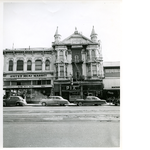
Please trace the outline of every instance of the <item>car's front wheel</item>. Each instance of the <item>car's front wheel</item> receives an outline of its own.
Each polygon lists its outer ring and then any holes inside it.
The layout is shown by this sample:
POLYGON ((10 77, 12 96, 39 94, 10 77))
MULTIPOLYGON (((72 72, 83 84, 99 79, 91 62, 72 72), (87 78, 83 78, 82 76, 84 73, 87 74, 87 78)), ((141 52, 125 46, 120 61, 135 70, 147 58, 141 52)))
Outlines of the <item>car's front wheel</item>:
POLYGON ((80 103, 79 101, 78 106, 82 106, 83 105, 81 101, 80 103))
POLYGON ((46 106, 47 105, 46 102, 42 102, 42 106, 46 106))
POLYGON ((16 106, 20 106, 20 103, 18 102, 17 101, 16 106))

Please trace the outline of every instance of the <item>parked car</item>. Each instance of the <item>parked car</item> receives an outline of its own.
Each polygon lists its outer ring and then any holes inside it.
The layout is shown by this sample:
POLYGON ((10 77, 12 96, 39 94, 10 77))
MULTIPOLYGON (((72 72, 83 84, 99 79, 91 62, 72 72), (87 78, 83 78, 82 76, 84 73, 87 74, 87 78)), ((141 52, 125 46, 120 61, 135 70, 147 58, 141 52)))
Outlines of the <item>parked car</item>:
POLYGON ((116 98, 113 102, 114 105, 115 103, 115 106, 120 105, 120 98, 116 98))
POLYGON ((99 98, 95 96, 87 96, 86 99, 77 99, 73 102, 75 103, 79 106, 86 105, 100 105, 108 103, 105 101, 107 100, 102 100, 99 98))
POLYGON ((11 96, 7 99, 3 99, 3 104, 4 108, 6 106, 23 106, 27 104, 25 99, 24 99, 20 96, 11 96))
POLYGON ((69 101, 65 99, 60 96, 49 96, 48 98, 44 99, 43 99, 39 102, 43 105, 41 106, 54 105, 59 105, 63 106, 69 104, 69 101))

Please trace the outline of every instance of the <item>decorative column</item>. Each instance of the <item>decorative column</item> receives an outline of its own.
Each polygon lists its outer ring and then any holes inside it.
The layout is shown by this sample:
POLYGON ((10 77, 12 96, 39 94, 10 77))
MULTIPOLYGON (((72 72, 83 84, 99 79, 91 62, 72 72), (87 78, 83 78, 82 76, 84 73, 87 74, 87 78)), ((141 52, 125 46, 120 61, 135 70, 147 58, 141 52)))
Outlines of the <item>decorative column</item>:
POLYGON ((14 61, 13 69, 14 73, 17 69, 16 70, 17 66, 17 62, 15 61, 14 61))
POLYGON ((24 62, 24 72, 28 71, 27 70, 27 62, 24 62))
MULTIPOLYGON (((9 71, 9 61, 8 62, 6 62, 6 66, 4 62, 4 71, 9 71)), ((14 67, 14 64, 13 67, 14 67)), ((14 68, 13 68, 14 69, 14 68)), ((14 70, 13 70, 14 71, 14 70)))
POLYGON ((42 70, 44 73, 45 69, 45 61, 43 59, 42 64, 42 70))
POLYGON ((33 60, 32 63, 32 71, 35 71, 35 60, 33 60))

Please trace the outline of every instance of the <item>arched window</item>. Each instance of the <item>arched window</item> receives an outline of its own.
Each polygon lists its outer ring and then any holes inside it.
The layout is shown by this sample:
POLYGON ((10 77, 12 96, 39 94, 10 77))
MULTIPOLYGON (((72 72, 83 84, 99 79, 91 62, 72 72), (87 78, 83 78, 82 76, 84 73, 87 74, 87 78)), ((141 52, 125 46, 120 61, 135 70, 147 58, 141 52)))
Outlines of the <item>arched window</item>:
POLYGON ((32 64, 31 60, 28 60, 27 63, 27 71, 31 71, 32 69, 32 64))
POLYGON ((42 70, 42 61, 40 60, 36 60, 35 63, 35 70, 42 70))
POLYGON ((18 60, 17 63, 17 71, 23 71, 23 68, 24 64, 23 60, 18 60))
POLYGON ((11 59, 9 62, 9 71, 13 71, 13 61, 11 59))
POLYGON ((47 60, 45 62, 45 70, 50 70, 50 62, 51 61, 47 60))

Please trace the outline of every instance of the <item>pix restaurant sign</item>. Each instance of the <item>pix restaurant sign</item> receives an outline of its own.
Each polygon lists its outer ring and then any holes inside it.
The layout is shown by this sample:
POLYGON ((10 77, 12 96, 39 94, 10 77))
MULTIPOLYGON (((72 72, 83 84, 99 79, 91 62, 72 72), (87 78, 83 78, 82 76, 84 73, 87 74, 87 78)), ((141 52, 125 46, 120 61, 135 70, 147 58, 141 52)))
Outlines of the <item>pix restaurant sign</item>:
POLYGON ((80 90, 80 86, 78 85, 72 85, 74 86, 67 85, 63 85, 61 86, 62 90, 69 90, 67 91, 72 90, 80 90))

